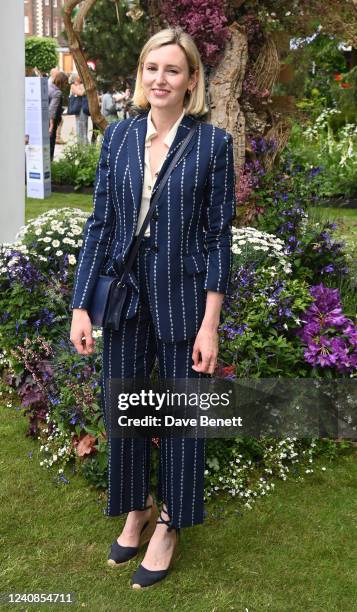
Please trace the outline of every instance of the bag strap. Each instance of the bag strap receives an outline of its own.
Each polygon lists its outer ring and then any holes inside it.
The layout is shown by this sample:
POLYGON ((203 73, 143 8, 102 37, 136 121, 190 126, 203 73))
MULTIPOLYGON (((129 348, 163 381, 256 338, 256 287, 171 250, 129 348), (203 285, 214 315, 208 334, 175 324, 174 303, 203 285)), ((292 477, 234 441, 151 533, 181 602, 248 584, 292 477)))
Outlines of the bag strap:
POLYGON ((191 127, 189 132, 171 162, 151 199, 150 206, 146 216, 140 229, 139 233, 133 246, 122 276, 118 284, 124 284, 129 274, 140 246, 143 236, 152 216, 154 209, 172 171, 182 156, 193 136, 196 130, 197 123, 195 120, 195 124, 191 127))

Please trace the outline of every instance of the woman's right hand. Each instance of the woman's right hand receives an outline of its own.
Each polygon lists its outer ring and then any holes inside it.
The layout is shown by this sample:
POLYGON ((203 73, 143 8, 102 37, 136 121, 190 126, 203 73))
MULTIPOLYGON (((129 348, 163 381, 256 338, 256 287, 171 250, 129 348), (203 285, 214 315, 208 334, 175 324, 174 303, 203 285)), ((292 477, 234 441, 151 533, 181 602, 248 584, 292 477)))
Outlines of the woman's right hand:
POLYGON ((85 355, 89 355, 93 353, 95 348, 95 341, 92 335, 92 325, 87 310, 74 308, 73 311, 72 321, 70 335, 70 339, 79 354, 85 355))

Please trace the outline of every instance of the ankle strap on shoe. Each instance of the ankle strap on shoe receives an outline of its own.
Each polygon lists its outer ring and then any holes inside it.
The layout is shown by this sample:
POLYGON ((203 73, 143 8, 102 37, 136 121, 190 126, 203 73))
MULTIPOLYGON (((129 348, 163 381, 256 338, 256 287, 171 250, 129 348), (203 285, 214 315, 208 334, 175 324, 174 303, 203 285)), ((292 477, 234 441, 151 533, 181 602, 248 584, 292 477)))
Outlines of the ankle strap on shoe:
POLYGON ((152 508, 155 502, 153 499, 153 503, 148 505, 145 505, 144 508, 135 508, 134 510, 142 511, 152 508))
POLYGON ((160 524, 166 524, 168 527, 168 531, 172 531, 174 529, 178 532, 179 532, 179 528, 177 528, 171 523, 171 519, 165 519, 161 516, 161 512, 164 512, 168 517, 169 515, 168 513, 163 507, 160 512, 160 515, 156 522, 160 524))

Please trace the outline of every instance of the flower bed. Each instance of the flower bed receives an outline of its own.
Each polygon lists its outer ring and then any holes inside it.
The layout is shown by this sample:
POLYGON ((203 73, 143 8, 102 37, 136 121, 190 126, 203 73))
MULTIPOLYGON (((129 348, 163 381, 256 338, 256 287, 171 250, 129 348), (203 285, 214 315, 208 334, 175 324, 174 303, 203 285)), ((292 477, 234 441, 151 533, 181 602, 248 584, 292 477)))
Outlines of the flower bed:
MULTIPOLYGON (((3 374, 2 393, 14 391, 29 420, 29 434, 40 440, 43 467, 53 471, 61 482, 68 484, 68 464, 74 462, 91 484, 105 489, 107 481, 107 442, 101 407, 100 385, 101 369, 101 330, 95 330, 97 353, 87 357, 79 356, 69 340, 70 315, 69 302, 72 291, 74 269, 82 243, 83 226, 88 215, 77 209, 64 209, 50 211, 31 221, 18 232, 16 243, 3 245, 0 254, 1 317, 0 321, 1 361, 3 374)), ((343 244, 333 238, 334 226, 311 221, 304 209, 284 200, 279 217, 271 220, 275 230, 254 227, 234 228, 232 249, 234 262, 231 289, 224 302, 224 320, 220 329, 220 349, 218 375, 232 379, 243 377, 350 377, 356 375, 357 333, 353 318, 343 311, 343 300, 353 313, 353 303, 348 301, 348 292, 340 295, 338 289, 327 287, 343 277, 348 278, 349 271, 343 244)), ((337 452, 333 440, 321 440, 288 438, 284 440, 238 437, 228 440, 207 440, 205 494, 207 500, 218 494, 236 497, 249 508, 255 499, 273 489, 272 477, 286 478, 288 474, 310 474, 314 457, 325 451, 337 452)), ((157 460, 155 452, 158 441, 154 440, 153 469, 157 460)))

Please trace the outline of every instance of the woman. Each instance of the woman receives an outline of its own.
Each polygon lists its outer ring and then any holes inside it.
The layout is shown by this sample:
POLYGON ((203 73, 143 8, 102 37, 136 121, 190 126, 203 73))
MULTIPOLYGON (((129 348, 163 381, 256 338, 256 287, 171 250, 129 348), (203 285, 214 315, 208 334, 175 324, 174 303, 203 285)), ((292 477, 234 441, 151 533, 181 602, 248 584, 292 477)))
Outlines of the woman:
POLYGON ((131 103, 130 96, 131 98, 130 92, 130 88, 126 87, 125 91, 121 92, 118 92, 114 94, 113 98, 116 104, 116 108, 120 119, 124 119, 128 118, 129 114, 129 110, 131 103))
MULTIPOLYGON (((110 125, 105 132, 96 181, 93 212, 86 224, 71 305, 73 309, 71 340, 80 354, 89 355, 95 350, 91 324, 87 311, 98 274, 102 271, 112 276, 119 265, 126 262, 130 246, 138 233, 148 208, 151 194, 158 186, 176 151, 195 123, 196 131, 182 158, 172 172, 159 198, 130 277, 130 286, 119 331, 103 330, 103 389, 107 380, 149 376, 157 356, 161 376, 165 378, 201 378, 214 373, 218 351, 218 327, 222 302, 228 286, 231 266, 231 222, 235 214, 235 206, 232 137, 223 130, 194 119, 206 113, 203 67, 196 47, 190 36, 178 29, 165 29, 151 37, 142 50, 139 60, 133 102, 142 112, 138 116, 110 125)), ((191 439, 174 436, 161 439, 158 497, 163 503, 160 519, 156 523, 156 505, 149 489, 150 439, 120 439, 109 436, 109 485, 107 514, 113 516, 128 513, 123 531, 111 546, 108 564, 121 565, 137 554, 139 546, 150 540, 144 559, 131 579, 132 588, 148 587, 167 576, 180 528, 203 523, 204 475, 204 439, 191 439)))
POLYGON ((70 89, 70 95, 75 96, 80 96, 82 103, 80 111, 78 115, 75 115, 76 121, 76 126, 77 140, 79 144, 88 144, 88 139, 87 135, 88 129, 88 115, 84 112, 83 103, 84 99, 86 95, 85 89, 80 77, 81 76, 76 75, 74 79, 70 89))
POLYGON ((112 83, 106 82, 104 86, 103 94, 101 100, 101 112, 109 124, 110 123, 118 120, 118 114, 117 116, 116 106, 115 102, 113 98, 114 92, 114 87, 112 83))
POLYGON ((54 77, 52 82, 48 86, 49 110, 49 125, 50 147, 50 159, 53 160, 56 141, 57 128, 61 122, 63 109, 63 93, 68 85, 68 76, 63 72, 58 72, 54 77))

